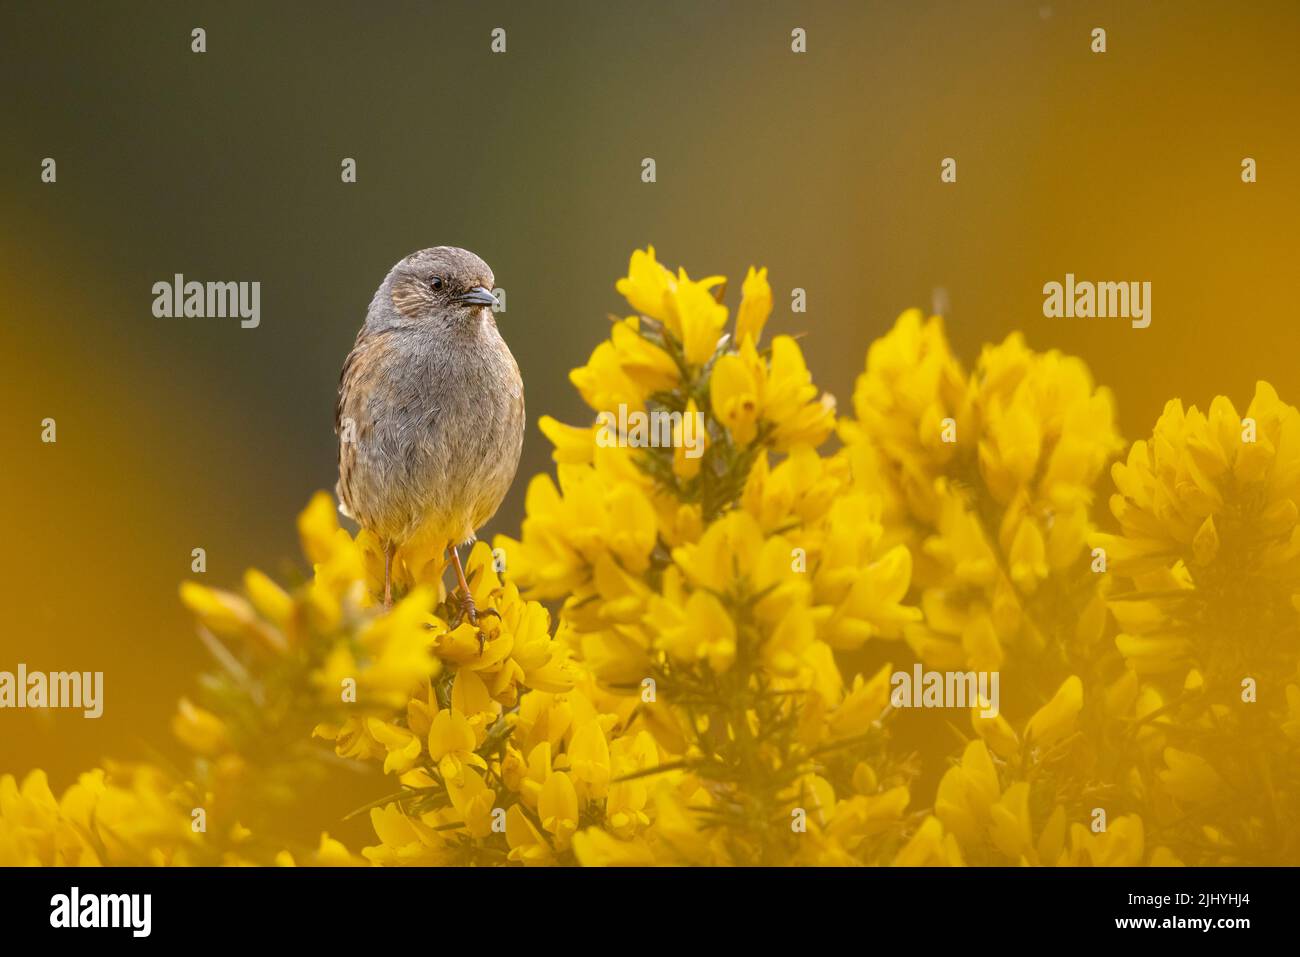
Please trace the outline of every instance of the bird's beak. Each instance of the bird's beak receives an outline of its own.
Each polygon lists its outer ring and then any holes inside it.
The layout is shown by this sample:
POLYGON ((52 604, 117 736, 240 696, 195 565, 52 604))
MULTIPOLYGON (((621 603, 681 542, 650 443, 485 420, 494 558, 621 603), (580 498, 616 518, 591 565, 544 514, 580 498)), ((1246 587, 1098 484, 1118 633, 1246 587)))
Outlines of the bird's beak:
POLYGON ((495 304, 496 300, 491 291, 482 286, 475 286, 465 293, 457 297, 455 301, 460 303, 487 306, 491 306, 495 304))

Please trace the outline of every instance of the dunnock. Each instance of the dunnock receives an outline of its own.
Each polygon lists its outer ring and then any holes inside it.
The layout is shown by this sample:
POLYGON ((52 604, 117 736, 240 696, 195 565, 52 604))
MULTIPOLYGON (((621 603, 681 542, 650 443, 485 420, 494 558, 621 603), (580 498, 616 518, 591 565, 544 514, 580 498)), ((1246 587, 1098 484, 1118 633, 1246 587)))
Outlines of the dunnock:
POLYGON ((449 551, 461 592, 460 608, 476 626, 477 615, 456 547, 474 541, 477 532, 497 511, 512 482, 521 454, 525 417, 522 379, 516 362, 498 331, 492 310, 494 277, 486 263, 467 249, 436 247, 412 253, 393 267, 375 293, 363 325, 341 374, 334 426, 340 438, 338 495, 342 511, 378 537, 385 554, 384 607, 392 606, 392 561, 397 548, 410 545, 449 551))

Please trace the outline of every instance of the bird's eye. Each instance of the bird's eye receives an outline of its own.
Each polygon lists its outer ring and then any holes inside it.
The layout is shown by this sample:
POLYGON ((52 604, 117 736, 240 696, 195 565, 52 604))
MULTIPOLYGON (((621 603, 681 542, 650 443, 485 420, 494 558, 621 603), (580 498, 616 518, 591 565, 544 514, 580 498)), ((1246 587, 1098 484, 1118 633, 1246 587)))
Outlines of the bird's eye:
POLYGON ((433 290, 441 290, 444 283, 442 277, 435 277, 430 281, 430 285, 433 290))

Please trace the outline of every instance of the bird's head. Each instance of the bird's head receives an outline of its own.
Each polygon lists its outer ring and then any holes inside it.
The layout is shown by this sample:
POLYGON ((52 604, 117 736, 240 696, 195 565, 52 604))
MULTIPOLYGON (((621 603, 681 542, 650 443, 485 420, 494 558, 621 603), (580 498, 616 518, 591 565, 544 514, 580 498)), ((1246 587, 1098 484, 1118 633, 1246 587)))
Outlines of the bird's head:
POLYGON ((477 317, 482 309, 490 309, 494 303, 494 276, 487 264, 475 254, 461 248, 441 246, 421 250, 406 257, 392 269, 387 286, 393 308, 406 319, 418 323, 437 319, 451 324, 477 317))

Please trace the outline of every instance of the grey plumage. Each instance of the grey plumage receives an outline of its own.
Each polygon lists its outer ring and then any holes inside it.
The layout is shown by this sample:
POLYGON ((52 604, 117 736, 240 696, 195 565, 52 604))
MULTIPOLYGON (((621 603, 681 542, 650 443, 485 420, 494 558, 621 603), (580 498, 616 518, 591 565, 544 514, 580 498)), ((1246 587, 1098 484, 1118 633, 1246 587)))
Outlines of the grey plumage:
POLYGON ((521 453, 525 418, 522 380, 515 360, 498 331, 490 303, 495 280, 489 267, 473 253, 453 247, 436 247, 411 254, 395 265, 375 293, 363 326, 341 372, 335 426, 340 438, 338 496, 344 511, 374 533, 387 548, 415 544, 440 548, 470 541, 498 509, 513 480, 521 453))

